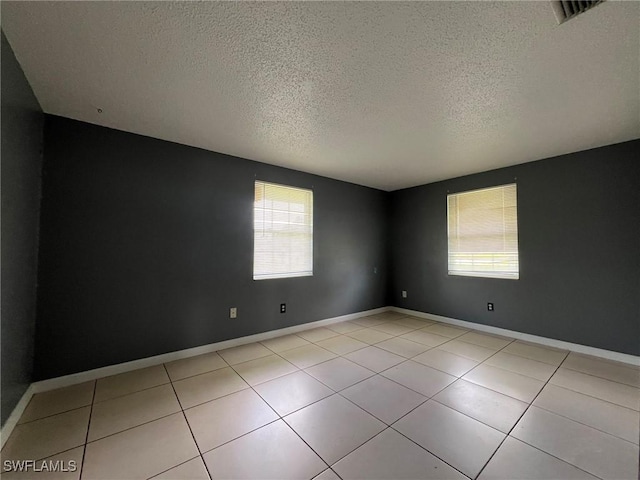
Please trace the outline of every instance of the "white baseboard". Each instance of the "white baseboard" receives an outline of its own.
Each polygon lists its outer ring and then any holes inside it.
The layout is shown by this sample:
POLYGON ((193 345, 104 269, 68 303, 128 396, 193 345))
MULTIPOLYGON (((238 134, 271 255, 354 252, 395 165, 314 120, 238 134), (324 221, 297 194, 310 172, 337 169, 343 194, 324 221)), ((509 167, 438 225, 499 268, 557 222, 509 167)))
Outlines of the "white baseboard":
POLYGON ((308 330, 328 325, 388 311, 391 307, 380 307, 380 308, 344 315, 247 336, 155 356, 118 364, 36 382, 30 385, 0 431, 1 448, 9 437, 34 394, 65 387, 105 377, 195 356, 255 342, 267 340, 272 338, 308 330))
POLYGON ((229 348, 333 324, 388 311, 394 311, 405 314, 504 336, 552 347, 563 349, 634 365, 640 365, 640 357, 524 333, 412 310, 395 307, 381 307, 379 308, 284 328, 201 346, 132 361, 32 383, 25 392, 0 431, 0 449, 9 437, 34 394, 139 369, 229 348))
POLYGON ((638 366, 640 366, 640 357, 636 356, 593 347, 520 332, 457 319, 396 307, 390 307, 390 310, 421 318, 428 319, 440 322, 473 329, 499 335, 510 337, 521 340, 542 345, 571 351, 638 366))
POLYGON ((30 401, 34 393, 33 390, 33 385, 31 383, 13 410, 0 431, 0 449, 3 448, 7 440, 8 439, 30 401))
POLYGON ((390 307, 382 307, 376 309, 330 318, 247 336, 187 349, 104 367, 36 382, 32 384, 33 394, 73 385, 109 376, 173 361, 247 344, 267 340, 273 338, 349 320, 388 311, 390 307))

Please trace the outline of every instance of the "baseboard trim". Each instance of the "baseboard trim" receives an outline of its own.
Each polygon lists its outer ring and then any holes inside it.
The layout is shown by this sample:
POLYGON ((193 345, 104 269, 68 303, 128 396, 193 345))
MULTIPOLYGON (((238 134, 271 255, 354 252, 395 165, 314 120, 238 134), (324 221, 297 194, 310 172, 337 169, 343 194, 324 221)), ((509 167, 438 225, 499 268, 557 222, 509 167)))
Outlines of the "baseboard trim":
POLYGON ((0 430, 1 449, 9 437, 34 394, 65 387, 108 376, 124 373, 142 368, 154 366, 165 363, 246 344, 270 339, 276 337, 299 332, 379 313, 389 311, 391 307, 382 307, 374 309, 330 318, 247 336, 145 358, 68 375, 44 380, 32 383, 25 392, 7 420, 0 430))
POLYGON ((640 357, 636 356, 579 344, 549 338, 481 324, 452 318, 398 307, 390 307, 390 310, 421 318, 473 329, 489 333, 506 336, 529 342, 551 347, 562 349, 624 363, 630 364, 636 366, 640 366, 640 357))
POLYGON ((229 348, 333 324, 388 311, 393 311, 417 317, 441 322, 514 338, 546 346, 563 349, 638 366, 640 366, 640 357, 636 356, 539 336, 418 311, 387 306, 307 323, 201 346, 168 353, 54 378, 32 383, 27 389, 0 431, 0 449, 4 446, 34 394, 126 372, 229 348))
POLYGON ((100 378, 156 365, 242 345, 266 340, 276 337, 303 331, 387 311, 390 307, 381 307, 379 308, 330 318, 247 336, 168 353, 127 362, 36 382, 32 384, 33 394, 73 385, 100 378))
POLYGON ((0 431, 0 449, 4 448, 4 445, 14 429, 32 397, 34 393, 33 390, 33 384, 30 384, 8 418, 0 431))

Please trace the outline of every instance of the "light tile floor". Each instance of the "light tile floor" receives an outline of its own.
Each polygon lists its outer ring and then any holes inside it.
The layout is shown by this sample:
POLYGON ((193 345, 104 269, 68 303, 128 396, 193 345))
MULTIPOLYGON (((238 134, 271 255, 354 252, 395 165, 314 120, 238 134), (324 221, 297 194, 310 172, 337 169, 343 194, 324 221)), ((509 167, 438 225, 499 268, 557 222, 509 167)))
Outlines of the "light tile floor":
POLYGON ((640 406, 640 368, 388 312, 346 322, 88 382, 34 396, 1 453, 3 469, 7 460, 36 460, 36 467, 65 467, 69 472, 4 472, 2 479, 326 479, 595 479, 637 479, 638 473, 640 406))

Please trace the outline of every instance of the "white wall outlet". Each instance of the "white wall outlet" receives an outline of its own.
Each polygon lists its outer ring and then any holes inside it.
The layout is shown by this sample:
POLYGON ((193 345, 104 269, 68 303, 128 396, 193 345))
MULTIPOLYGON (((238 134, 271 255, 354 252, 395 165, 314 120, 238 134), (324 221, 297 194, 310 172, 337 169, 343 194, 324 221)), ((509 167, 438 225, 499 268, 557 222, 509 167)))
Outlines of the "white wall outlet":
POLYGON ((402 293, 402 298, 407 298, 407 291, 403 290, 402 293))
POLYGON ((231 309, 230 307, 230 311, 229 315, 231 319, 237 318, 237 309, 236 307, 232 307, 231 309))

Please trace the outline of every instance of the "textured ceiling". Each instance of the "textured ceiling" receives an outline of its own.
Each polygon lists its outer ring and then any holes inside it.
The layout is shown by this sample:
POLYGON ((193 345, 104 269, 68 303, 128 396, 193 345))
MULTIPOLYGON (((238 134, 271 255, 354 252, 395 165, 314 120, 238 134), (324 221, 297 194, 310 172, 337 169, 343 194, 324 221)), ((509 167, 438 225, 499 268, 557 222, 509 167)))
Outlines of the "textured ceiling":
POLYGON ((210 2, 2 2, 2 26, 45 112, 387 190, 391 190, 628 140, 640 137, 640 3, 609 1, 558 27, 549 2, 298 2, 294 3, 210 2))

